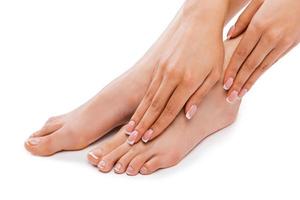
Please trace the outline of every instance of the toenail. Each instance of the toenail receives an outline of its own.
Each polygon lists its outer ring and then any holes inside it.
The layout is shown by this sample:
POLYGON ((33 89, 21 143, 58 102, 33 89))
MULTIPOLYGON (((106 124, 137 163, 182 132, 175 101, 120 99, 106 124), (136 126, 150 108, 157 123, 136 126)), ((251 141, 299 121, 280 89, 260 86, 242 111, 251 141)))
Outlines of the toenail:
POLYGON ((105 160, 101 160, 98 165, 98 166, 100 169, 104 169, 106 165, 106 161, 105 160))
POLYGON ((133 167, 129 166, 126 171, 127 174, 131 175, 135 172, 134 171, 133 167))
POLYGON ((136 130, 132 132, 129 137, 127 141, 129 143, 127 144, 133 145, 135 141, 138 134, 138 133, 136 130))
POLYGON ((127 125, 126 128, 125 133, 129 135, 133 130, 135 125, 135 121, 131 120, 127 125))
POLYGON ((142 138, 142 140, 145 144, 146 143, 151 139, 153 133, 153 129, 149 129, 149 131, 148 129, 142 138))
POLYGON ((28 139, 26 143, 30 145, 36 145, 40 142, 40 138, 31 138, 29 139, 28 139))
POLYGON ((118 172, 122 172, 122 164, 121 163, 117 163, 115 167, 114 168, 115 171, 118 172))
POLYGON ((140 173, 145 174, 147 174, 148 170, 147 168, 143 166, 140 170, 140 173))
POLYGON ((93 153, 94 152, 89 152, 89 155, 93 158, 97 160, 100 158, 93 153))
POLYGON ((226 101, 231 104, 232 104, 237 100, 239 99, 238 94, 239 93, 235 90, 233 91, 232 91, 230 95, 226 98, 226 101))

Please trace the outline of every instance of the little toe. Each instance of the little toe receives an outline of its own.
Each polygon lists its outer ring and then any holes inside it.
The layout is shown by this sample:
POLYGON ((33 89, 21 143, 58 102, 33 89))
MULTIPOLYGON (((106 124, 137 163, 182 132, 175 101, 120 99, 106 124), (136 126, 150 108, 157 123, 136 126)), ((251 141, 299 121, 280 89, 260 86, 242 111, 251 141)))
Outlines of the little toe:
POLYGON ((28 139, 25 143, 25 148, 30 152, 35 155, 44 156, 48 156, 60 151, 63 150, 63 143, 64 141, 61 137, 60 139, 60 134, 59 134, 55 132, 55 133, 41 137, 33 137, 28 139))
POLYGON ((145 152, 145 153, 140 154, 133 158, 129 164, 126 171, 127 175, 134 176, 138 174, 141 168, 145 163, 148 160, 153 156, 149 153, 145 152))
POLYGON ((111 171, 116 162, 118 161, 120 157, 122 157, 125 153, 129 151, 130 147, 128 144, 124 143, 122 145, 118 147, 108 154, 103 157, 100 161, 98 165, 98 169, 102 172, 107 172, 111 171))
POLYGON ((95 166, 97 166, 102 157, 103 157, 111 152, 122 144, 126 141, 126 136, 123 135, 125 134, 121 134, 117 133, 116 135, 106 141, 102 142, 99 146, 92 150, 88 153, 87 158, 90 163, 95 166))
POLYGON ((164 168, 165 168, 164 164, 163 163, 163 158, 159 156, 156 156, 152 158, 148 161, 141 167, 140 172, 143 175, 147 175, 151 174, 159 169, 164 168))

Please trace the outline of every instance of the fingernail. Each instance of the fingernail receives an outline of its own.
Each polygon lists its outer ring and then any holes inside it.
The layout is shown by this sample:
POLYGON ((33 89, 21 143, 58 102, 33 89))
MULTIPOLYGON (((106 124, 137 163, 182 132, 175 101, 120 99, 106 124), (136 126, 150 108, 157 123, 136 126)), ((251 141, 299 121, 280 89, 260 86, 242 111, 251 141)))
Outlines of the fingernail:
POLYGON ((106 161, 102 160, 101 160, 98 165, 98 166, 100 169, 104 169, 106 165, 106 161))
POLYGON ((30 145, 36 145, 40 142, 40 138, 31 138, 27 140, 27 143, 30 145))
POLYGON ((226 98, 227 102, 231 104, 235 102, 235 101, 239 99, 238 94, 239 93, 235 90, 233 91, 232 91, 230 95, 226 98))
POLYGON ((137 132, 136 130, 132 132, 128 138, 127 142, 129 143, 127 144, 133 145, 135 141, 138 134, 138 130, 137 132))
POLYGON ((133 131, 135 124, 136 123, 132 120, 130 121, 129 122, 126 127, 125 130, 126 134, 129 135, 131 135, 129 134, 133 131))
POLYGON ((150 128, 149 131, 148 129, 142 138, 142 140, 145 144, 146 143, 151 139, 153 132, 152 128, 151 130, 150 128))
POLYGON ((196 105, 192 105, 188 112, 186 114, 186 118, 190 120, 194 115, 195 114, 197 110, 197 106, 196 105))
POLYGON ((122 172, 122 167, 121 163, 117 163, 115 167, 114 168, 115 172, 119 172, 118 173, 122 172))
POLYGON ((130 166, 129 166, 126 171, 127 174, 132 175, 134 173, 134 169, 130 166))
POLYGON ((240 92, 239 97, 241 98, 249 91, 246 89, 244 89, 240 92))
POLYGON ((227 34, 227 40, 231 39, 231 38, 233 34, 235 29, 235 25, 233 25, 229 30, 227 34))
POLYGON ((140 173, 145 174, 147 174, 148 171, 146 167, 143 166, 140 170, 140 173))
POLYGON ((93 152, 89 152, 89 155, 96 160, 100 159, 99 158, 99 157, 94 154, 93 152))
POLYGON ((233 78, 228 78, 228 79, 225 83, 223 87, 225 90, 229 90, 233 83, 233 78))

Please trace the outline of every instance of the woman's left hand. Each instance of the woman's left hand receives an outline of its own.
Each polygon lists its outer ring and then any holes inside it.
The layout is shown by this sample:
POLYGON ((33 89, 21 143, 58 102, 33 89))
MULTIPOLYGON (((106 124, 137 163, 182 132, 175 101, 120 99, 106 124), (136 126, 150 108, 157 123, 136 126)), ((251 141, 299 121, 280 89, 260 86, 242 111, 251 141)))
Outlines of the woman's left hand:
POLYGON ((280 58, 292 48, 298 44, 300 40, 300 0, 252 0, 251 2, 238 19, 236 23, 228 32, 228 38, 232 38, 237 36, 245 30, 245 33, 233 55, 224 76, 224 89, 229 90, 228 94, 227 101, 231 103, 244 96, 250 89, 259 77, 280 58))

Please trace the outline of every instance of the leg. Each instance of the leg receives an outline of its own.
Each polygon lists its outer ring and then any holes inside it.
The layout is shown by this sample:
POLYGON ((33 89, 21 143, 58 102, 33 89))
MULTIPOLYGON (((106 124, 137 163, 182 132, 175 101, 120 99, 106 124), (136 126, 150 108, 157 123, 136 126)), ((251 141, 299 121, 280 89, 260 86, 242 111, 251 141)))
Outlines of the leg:
MULTIPOLYGON (((175 165, 180 161, 201 141, 211 134, 231 124, 235 120, 239 107, 239 103, 233 104, 228 104, 225 99, 225 93, 222 87, 221 80, 211 91, 201 104, 195 117, 190 121, 186 119, 183 112, 182 112, 165 132, 158 138, 146 145, 141 142, 131 147, 127 144, 124 132, 120 131, 110 142, 116 141, 119 145, 115 145, 114 147, 101 145, 90 153, 88 157, 89 161, 94 165, 98 165, 98 167, 101 171, 106 172, 110 171, 114 167, 116 173, 122 173, 126 171, 128 175, 135 175, 139 172, 143 174, 149 174, 161 168, 167 168, 175 165)), ((226 57, 225 63, 227 64, 228 60, 237 44, 237 40, 225 41, 226 57)))

